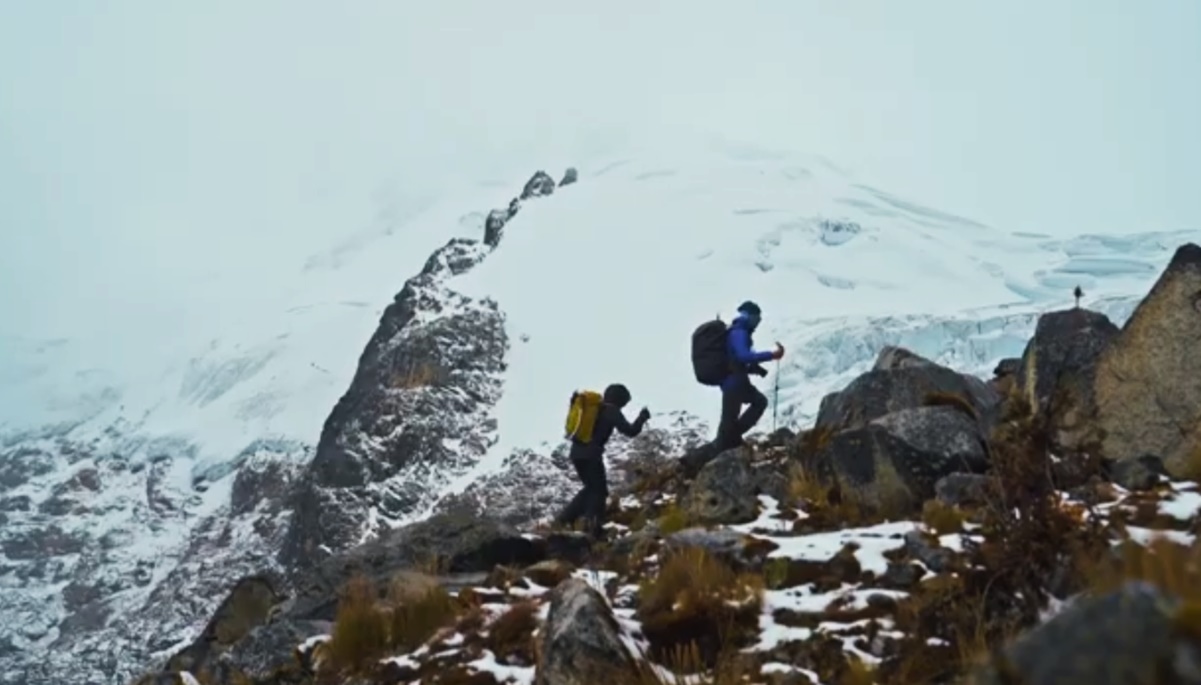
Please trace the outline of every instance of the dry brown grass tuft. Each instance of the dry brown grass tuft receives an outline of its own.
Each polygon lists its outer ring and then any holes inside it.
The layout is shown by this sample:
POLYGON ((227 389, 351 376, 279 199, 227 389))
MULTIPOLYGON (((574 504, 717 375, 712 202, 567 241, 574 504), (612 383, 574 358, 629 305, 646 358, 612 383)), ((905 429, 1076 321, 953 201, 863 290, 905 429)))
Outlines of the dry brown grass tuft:
POLYGON ((442 575, 448 568, 450 560, 435 552, 424 556, 417 565, 416 571, 432 576, 442 575))
POLYGON ((957 410, 963 413, 975 421, 979 419, 979 415, 976 409, 966 397, 956 393, 935 391, 926 394, 922 402, 923 406, 934 407, 949 407, 957 410))
POLYGON ((337 673, 369 675, 377 668, 379 658, 389 653, 408 652, 425 643, 441 629, 453 623, 462 606, 437 583, 419 581, 414 577, 396 580, 390 585, 387 599, 381 601, 375 583, 360 574, 348 582, 341 596, 330 640, 324 645, 323 659, 337 673))
POLYGON ((326 644, 324 655, 329 666, 339 672, 359 673, 365 665, 385 654, 388 646, 389 621, 387 613, 377 600, 377 595, 373 582, 362 576, 356 576, 347 583, 339 603, 330 639, 326 644))
POLYGON ((922 511, 922 522, 938 535, 944 535, 962 532, 964 527, 965 514, 956 507, 933 499, 925 501, 922 511))
MULTIPOLYGON (((1201 438, 1198 438, 1194 447, 1190 453, 1182 470, 1182 476, 1186 479, 1201 483, 1201 438)), ((1195 430, 1201 435, 1201 424, 1195 430)))
POLYGON ((485 645, 505 664, 515 656, 523 663, 533 663, 533 634, 538 626, 538 606, 534 601, 524 600, 512 605, 489 626, 485 645))
POLYGON ((835 432, 832 428, 825 426, 816 426, 808 430, 802 431, 798 437, 794 456, 803 459, 811 458, 815 456, 828 446, 835 432))
POLYGON ((789 504, 805 512, 807 516, 796 521, 794 528, 797 532, 829 530, 866 524, 874 518, 852 493, 845 491, 836 484, 823 479, 815 471, 795 462, 789 470, 789 504))
POLYGON ((847 667, 839 681, 840 685, 874 685, 878 682, 875 668, 866 664, 857 658, 851 657, 848 661, 847 667))
POLYGON ((657 519, 657 523, 661 534, 665 536, 670 535, 686 528, 691 524, 687 513, 679 506, 675 500, 672 500, 663 510, 657 519))
POLYGON ((390 647, 407 652, 417 648, 433 636, 439 629, 451 624, 455 619, 458 608, 445 589, 439 586, 425 591, 423 595, 408 600, 393 607, 389 638, 390 647))
POLYGON ((658 661, 669 658, 674 651, 694 644, 703 663, 710 668, 714 667, 724 650, 744 644, 757 632, 764 582, 762 576, 736 572, 724 562, 712 556, 703 549, 689 548, 669 553, 664 560, 658 574, 640 584, 638 614, 643 626, 643 632, 651 646, 651 657, 658 661))
POLYGON ((728 650, 720 654, 714 664, 707 664, 702 651, 694 642, 673 647, 665 651, 661 664, 643 659, 635 659, 633 673, 627 669, 614 666, 613 674, 596 675, 595 682, 610 685, 679 685, 678 676, 686 676, 689 685, 742 685, 752 673, 736 650, 728 650))
POLYGON ((1201 542, 1184 545, 1165 537, 1155 537, 1145 546, 1131 540, 1126 540, 1120 543, 1115 557, 1097 563, 1088 570, 1089 590, 1098 594, 1113 590, 1129 581, 1143 581, 1156 586, 1167 594, 1176 596, 1187 602, 1201 602, 1201 542))
POLYGON ((410 389, 435 385, 438 380, 439 372, 435 366, 428 364, 419 364, 411 366, 407 366, 393 371, 389 379, 389 387, 396 389, 410 389))

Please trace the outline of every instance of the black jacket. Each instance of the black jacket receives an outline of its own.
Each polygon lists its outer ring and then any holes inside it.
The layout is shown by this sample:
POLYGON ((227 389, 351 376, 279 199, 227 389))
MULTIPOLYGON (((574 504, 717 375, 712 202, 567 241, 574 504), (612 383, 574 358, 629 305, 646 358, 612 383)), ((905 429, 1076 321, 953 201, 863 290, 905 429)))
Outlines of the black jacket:
POLYGON ((635 437, 640 434, 645 421, 641 416, 631 423, 625 418, 622 409, 630 400, 630 394, 623 385, 616 384, 608 386, 604 393, 604 401, 597 414, 590 442, 585 444, 579 442, 573 438, 569 456, 572 460, 587 459, 601 459, 608 441, 615 429, 628 437, 635 437))

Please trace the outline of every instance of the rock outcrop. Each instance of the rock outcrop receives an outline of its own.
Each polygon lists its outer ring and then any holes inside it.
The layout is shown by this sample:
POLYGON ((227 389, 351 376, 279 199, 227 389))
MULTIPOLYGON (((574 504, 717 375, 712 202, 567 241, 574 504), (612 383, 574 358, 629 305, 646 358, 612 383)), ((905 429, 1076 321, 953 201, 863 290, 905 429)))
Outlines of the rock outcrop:
POLYGON ((282 614, 305 620, 333 620, 339 591, 352 577, 361 574, 385 588, 393 575, 406 569, 433 568, 439 573, 458 574, 489 571, 497 565, 529 565, 546 558, 545 544, 529 538, 511 528, 487 519, 448 514, 437 516, 390 533, 323 562, 294 580, 295 596, 288 602, 282 614))
POLYGON ((705 523, 742 523, 754 520, 757 514, 757 486, 747 455, 743 449, 732 449, 724 452, 701 469, 685 498, 685 510, 692 520, 705 523))
POLYGON ((862 427, 873 420, 895 411, 925 406, 934 395, 957 397, 973 409, 983 430, 994 421, 1001 397, 982 380, 944 367, 902 348, 887 347, 880 352, 873 369, 859 376, 841 391, 831 393, 822 399, 816 422, 816 428, 834 431, 862 427))
POLYGON ((1045 417, 1054 432, 1055 445, 1060 451, 1077 452, 1097 442, 1094 418, 1095 406, 1093 388, 1099 358, 1118 333, 1118 329, 1105 315, 1085 309, 1070 309, 1043 314, 1038 321, 1034 335, 1025 348, 1017 378, 1017 387, 1032 411, 1045 417))
POLYGON ((985 441, 987 431, 999 416, 1000 398, 994 389, 979 379, 953 371, 902 348, 888 347, 881 352, 873 369, 853 380, 846 388, 823 398, 814 430, 796 442, 804 466, 820 478, 831 480, 868 507, 897 512, 914 511, 935 495, 935 483, 954 473, 981 473, 989 467, 985 441))
POLYGON ((1022 636, 1002 652, 1002 657, 965 681, 965 685, 1000 685, 1017 681, 1026 685, 1126 685, 1130 683, 1201 683, 1201 650, 1178 618, 1181 602, 1152 585, 1140 582, 1131 582, 1118 590, 1100 596, 1080 599, 1064 611, 1022 636))
POLYGON ((258 575, 244 578, 238 581, 220 605, 199 638, 193 644, 170 659, 167 665, 168 670, 199 671, 204 664, 241 640, 254 629, 266 623, 271 612, 284 598, 276 589, 281 584, 279 579, 258 575))
POLYGON ((635 681, 639 675, 635 662, 621 640, 618 625, 604 597, 581 579, 573 578, 562 582, 551 593, 549 610, 545 624, 540 630, 539 647, 540 661, 534 680, 535 685, 593 685, 597 683, 635 681))
POLYGON ((487 451, 494 423, 487 414, 499 397, 509 343, 502 314, 493 300, 472 298, 450 288, 448 280, 475 267, 498 245, 504 226, 520 209, 520 200, 550 194, 555 188, 554 180, 541 171, 533 176, 506 210, 495 210, 487 217, 484 240, 453 239, 430 256, 420 274, 408 280, 381 317, 380 324, 362 352, 354 378, 324 424, 314 459, 309 463, 292 498, 293 515, 279 559, 287 567, 308 567, 385 530, 389 521, 403 519, 434 503, 434 495, 456 475, 476 463, 487 451))
POLYGON ((1159 455, 1173 475, 1184 475, 1201 468, 1201 300, 1201 246, 1189 243, 1179 248, 1163 273, 1097 363, 1095 386, 1097 427, 1103 431, 1102 446, 1104 454, 1111 459, 1130 459, 1146 454, 1159 455))

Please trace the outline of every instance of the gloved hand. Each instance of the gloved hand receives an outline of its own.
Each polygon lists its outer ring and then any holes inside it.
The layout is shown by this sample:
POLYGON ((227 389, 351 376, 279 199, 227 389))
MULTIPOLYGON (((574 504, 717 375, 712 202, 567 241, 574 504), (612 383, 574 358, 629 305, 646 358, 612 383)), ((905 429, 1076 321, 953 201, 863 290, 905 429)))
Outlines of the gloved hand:
POLYGON ((782 345, 778 342, 776 342, 776 347, 772 354, 772 358, 777 361, 781 359, 784 355, 785 351, 782 345))
POLYGON ((637 419, 642 422, 646 422, 650 418, 650 414, 649 410, 644 406, 639 413, 637 419))

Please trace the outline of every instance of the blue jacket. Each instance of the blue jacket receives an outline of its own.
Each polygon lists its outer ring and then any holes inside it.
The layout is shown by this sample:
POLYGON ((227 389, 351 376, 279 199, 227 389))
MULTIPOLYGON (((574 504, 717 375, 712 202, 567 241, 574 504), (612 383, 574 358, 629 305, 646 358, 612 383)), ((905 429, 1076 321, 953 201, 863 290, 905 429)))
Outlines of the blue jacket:
POLYGON ((772 360, 772 351, 754 351, 751 332, 747 326, 746 318, 740 315, 731 322, 727 338, 727 350, 731 358, 739 370, 732 373, 723 381, 721 386, 723 391, 729 391, 736 379, 747 376, 749 366, 764 363, 772 360))

